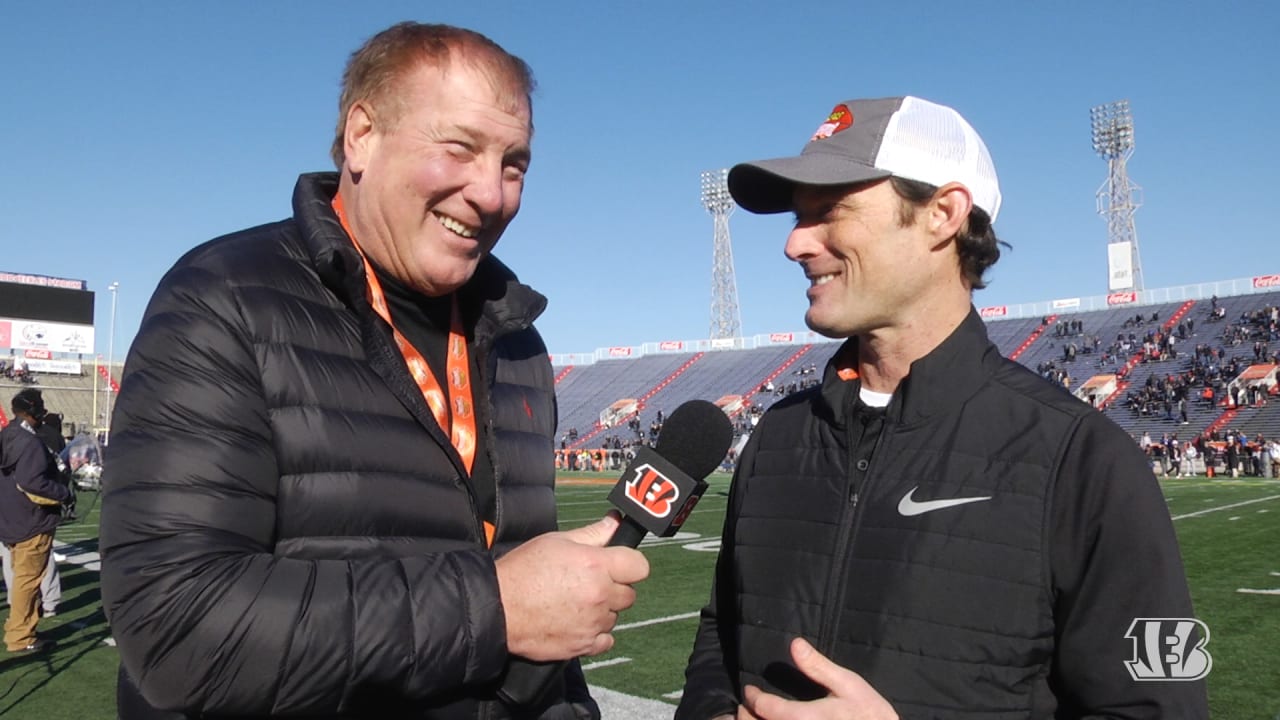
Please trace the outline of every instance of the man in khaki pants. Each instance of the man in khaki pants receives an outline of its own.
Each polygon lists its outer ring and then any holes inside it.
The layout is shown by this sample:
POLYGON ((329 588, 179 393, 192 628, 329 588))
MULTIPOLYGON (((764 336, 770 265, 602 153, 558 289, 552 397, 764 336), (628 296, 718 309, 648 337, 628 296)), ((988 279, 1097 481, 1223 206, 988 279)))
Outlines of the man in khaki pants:
POLYGON ((47 643, 36 636, 40 583, 46 569, 55 530, 61 517, 60 504, 69 499, 69 489, 58 481, 59 474, 56 460, 35 432, 46 413, 41 393, 34 389, 25 389, 14 396, 12 403, 14 420, 0 431, 0 541, 9 549, 14 581, 9 590, 10 613, 5 625, 4 639, 7 650, 12 653, 36 652, 47 648, 47 643))

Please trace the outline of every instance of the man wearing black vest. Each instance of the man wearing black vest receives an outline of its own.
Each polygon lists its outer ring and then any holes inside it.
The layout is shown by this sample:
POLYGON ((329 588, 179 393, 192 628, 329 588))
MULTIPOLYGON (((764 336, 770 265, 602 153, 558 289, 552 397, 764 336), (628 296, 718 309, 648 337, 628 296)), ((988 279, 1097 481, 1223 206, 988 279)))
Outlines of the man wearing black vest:
POLYGON ((189 251, 159 283, 127 358, 103 481, 101 539, 103 601, 122 660, 117 696, 121 720, 187 717, 576 720, 598 716, 576 657, 608 650, 618 612, 631 604, 649 565, 636 549, 603 547, 617 525, 616 516, 559 534, 554 493, 555 382, 546 348, 533 324, 547 301, 490 254, 520 205, 530 155, 532 74, 525 63, 478 33, 450 26, 401 23, 376 35, 352 56, 345 73, 332 155, 339 172, 301 175, 294 190, 292 218, 228 235, 189 251), (499 693, 514 657, 563 662, 543 696, 525 700, 499 693))
POLYGON ((794 212, 795 222, 784 249, 808 280, 806 324, 827 336, 848 339, 825 369, 822 384, 775 404, 760 420, 738 462, 711 601, 702 614, 677 719, 723 718, 1207 718, 1204 681, 1211 664, 1192 607, 1171 520, 1149 463, 1125 433, 1098 412, 997 352, 970 300, 1000 252, 992 227, 1002 200, 992 160, 975 130, 953 109, 910 96, 839 103, 797 157, 739 164, 727 176, 735 202, 755 213, 794 212))

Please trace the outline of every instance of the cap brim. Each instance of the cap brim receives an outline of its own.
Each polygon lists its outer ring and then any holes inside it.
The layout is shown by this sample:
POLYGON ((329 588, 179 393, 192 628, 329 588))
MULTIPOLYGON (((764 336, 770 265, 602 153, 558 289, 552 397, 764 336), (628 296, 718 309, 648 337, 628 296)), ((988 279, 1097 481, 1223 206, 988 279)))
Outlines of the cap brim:
POLYGON ((738 164, 730 170, 727 180, 728 189, 735 202, 750 213, 769 214, 791 211, 793 205, 793 193, 797 185, 830 186, 853 184, 889 177, 891 172, 860 164, 844 156, 819 153, 810 153, 795 157, 770 159, 738 164))

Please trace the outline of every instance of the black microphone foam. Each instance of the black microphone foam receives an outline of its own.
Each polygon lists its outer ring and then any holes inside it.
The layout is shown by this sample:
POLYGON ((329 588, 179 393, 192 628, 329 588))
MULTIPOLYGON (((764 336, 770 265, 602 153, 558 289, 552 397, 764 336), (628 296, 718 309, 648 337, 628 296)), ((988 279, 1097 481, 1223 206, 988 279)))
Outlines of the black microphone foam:
POLYGON ((694 400, 680 405, 664 422, 654 448, 640 447, 608 498, 622 513, 621 523, 607 544, 611 546, 637 547, 648 533, 665 538, 674 535, 697 504, 707 485, 704 480, 722 461, 732 441, 732 426, 724 412, 711 402, 694 400))
POLYGON ((733 432, 732 426, 726 414, 715 404, 704 400, 690 400, 678 406, 664 422, 655 447, 656 452, 694 479, 703 479, 717 468, 723 460, 732 442, 733 432))

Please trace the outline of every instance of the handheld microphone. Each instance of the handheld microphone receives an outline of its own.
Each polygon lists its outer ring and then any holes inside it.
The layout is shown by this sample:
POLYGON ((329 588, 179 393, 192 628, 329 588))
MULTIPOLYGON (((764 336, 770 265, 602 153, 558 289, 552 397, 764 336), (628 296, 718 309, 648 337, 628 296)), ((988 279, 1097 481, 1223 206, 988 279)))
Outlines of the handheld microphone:
MULTIPOLYGON (((647 533, 669 538, 679 530, 707 488, 706 478, 723 460, 732 441, 733 429, 729 419, 719 407, 705 400, 691 400, 680 405, 665 421, 654 448, 640 447, 609 495, 609 500, 622 514, 621 523, 606 545, 636 548, 647 533)), ((497 695, 506 703, 516 706, 530 706, 539 701, 566 667, 568 661, 536 662, 513 656, 497 695)))
POLYGON ((732 426, 724 412, 713 403, 702 400, 691 400, 680 405, 664 422, 655 448, 640 447, 609 495, 609 500, 622 514, 621 524, 607 545, 636 547, 647 533, 669 538, 681 527, 708 486, 704 479, 722 462, 732 440, 732 426))

